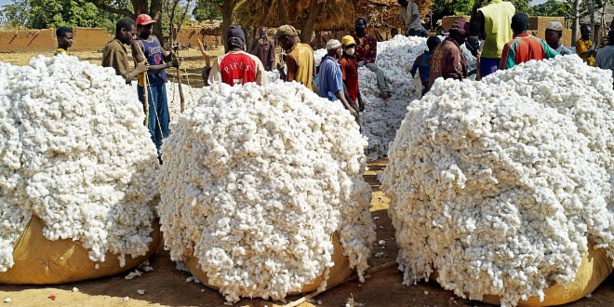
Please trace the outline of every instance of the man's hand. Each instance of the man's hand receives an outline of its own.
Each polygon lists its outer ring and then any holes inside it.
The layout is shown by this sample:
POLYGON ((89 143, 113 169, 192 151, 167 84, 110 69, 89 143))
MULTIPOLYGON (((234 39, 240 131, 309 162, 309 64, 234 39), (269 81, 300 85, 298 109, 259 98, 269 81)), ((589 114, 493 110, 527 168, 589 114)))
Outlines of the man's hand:
POLYGON ((358 101, 359 111, 362 112, 365 110, 365 106, 363 101, 361 97, 358 97, 358 101))
POLYGON ((357 118, 358 116, 358 112, 352 107, 351 107, 348 109, 353 117, 357 118))
POLYGON ((142 63, 138 63, 135 69, 135 72, 138 74, 146 72, 148 69, 148 64, 141 62, 142 63))
POLYGON ((171 67, 173 67, 178 68, 180 64, 180 61, 178 59, 174 59, 169 63, 171 63, 171 67))

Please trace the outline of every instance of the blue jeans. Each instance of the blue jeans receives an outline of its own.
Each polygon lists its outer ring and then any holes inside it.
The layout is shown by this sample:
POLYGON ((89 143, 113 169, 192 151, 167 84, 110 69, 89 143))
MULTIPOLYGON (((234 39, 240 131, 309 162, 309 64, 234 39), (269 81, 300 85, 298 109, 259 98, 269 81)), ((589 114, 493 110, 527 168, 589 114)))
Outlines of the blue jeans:
MULTIPOLYGON (((163 139, 168 137, 170 132, 169 130, 170 114, 169 114, 165 84, 161 84, 157 85, 151 85, 147 87, 148 97, 149 113, 147 114, 148 118, 148 127, 153 141, 157 149, 158 157, 161 156, 160 150, 163 139)), ((139 100, 144 104, 144 88, 137 85, 139 100)))

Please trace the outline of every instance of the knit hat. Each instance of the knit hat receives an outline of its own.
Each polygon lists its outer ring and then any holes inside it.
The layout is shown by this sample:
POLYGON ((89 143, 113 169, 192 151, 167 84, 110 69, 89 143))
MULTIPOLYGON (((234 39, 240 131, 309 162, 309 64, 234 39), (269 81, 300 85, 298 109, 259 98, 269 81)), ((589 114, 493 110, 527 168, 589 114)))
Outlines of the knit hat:
POLYGON ((330 39, 326 44, 326 49, 329 50, 334 50, 341 47, 341 43, 336 39, 330 39))
POLYGON ((281 25, 277 30, 274 37, 276 39, 278 39, 283 36, 296 36, 299 34, 298 33, 294 27, 290 25, 281 25))
POLYGON ((552 21, 547 24, 546 30, 563 31, 563 26, 561 22, 557 21, 552 21))
POLYGON ((347 35, 342 37, 341 42, 343 46, 348 46, 356 43, 354 39, 351 35, 347 35))
POLYGON ((236 24, 232 24, 228 29, 227 34, 227 41, 229 46, 241 47, 245 44, 246 40, 245 34, 241 27, 240 26, 236 24))
POLYGON ((459 19, 454 22, 449 31, 450 32, 455 32, 461 35, 468 36, 470 35, 471 31, 471 26, 469 22, 463 19, 459 19))

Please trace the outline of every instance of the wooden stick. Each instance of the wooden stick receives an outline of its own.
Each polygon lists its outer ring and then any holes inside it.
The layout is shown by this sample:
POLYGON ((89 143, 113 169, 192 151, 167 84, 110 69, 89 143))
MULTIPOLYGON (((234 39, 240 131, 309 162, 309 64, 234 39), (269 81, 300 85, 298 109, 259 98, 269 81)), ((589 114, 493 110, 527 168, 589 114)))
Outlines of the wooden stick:
MULTIPOLYGON (((181 83, 181 71, 178 66, 176 69, 176 76, 178 80, 178 84, 180 100, 180 112, 183 113, 185 109, 185 104, 183 91, 181 83)), ((178 45, 174 47, 175 53, 173 58, 177 59, 179 55, 178 54, 178 45)))
MULTIPOLYGON (((144 96, 144 100, 145 116, 144 125, 148 127, 148 120, 149 108, 148 99, 147 80, 146 76, 147 72, 143 72, 143 80, 144 96)), ((139 47, 137 48, 140 54, 143 58, 146 63, 147 59, 144 54, 143 50, 139 47)), ((136 63, 136 58, 135 61, 136 63)))
POLYGON ((198 38, 197 37, 198 45, 199 49, 205 60, 206 64, 205 68, 206 67, 211 67, 210 64, 210 57, 209 57, 204 49, 202 41, 198 38))

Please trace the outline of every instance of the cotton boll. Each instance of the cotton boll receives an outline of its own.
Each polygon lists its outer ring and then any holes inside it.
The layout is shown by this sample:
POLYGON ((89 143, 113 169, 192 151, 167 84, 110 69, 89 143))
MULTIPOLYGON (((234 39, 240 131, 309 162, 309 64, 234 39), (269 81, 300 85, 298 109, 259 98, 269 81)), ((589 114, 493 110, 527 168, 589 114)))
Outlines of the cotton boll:
POLYGON ((156 167, 155 150, 147 130, 142 124, 142 109, 135 92, 110 70, 67 56, 48 58, 42 56, 31 59, 29 66, 21 67, 0 63, 0 108, 3 156, 0 163, 0 230, 3 239, 0 243, 0 272, 12 267, 12 247, 34 214, 45 223, 43 234, 50 240, 64 239, 79 240, 88 250, 92 261, 104 261, 106 252, 134 256, 143 255, 149 250, 151 223, 154 217, 153 207, 157 192, 153 179, 156 167))
POLYGON ((362 170, 366 161, 363 151, 367 144, 350 114, 339 105, 332 104, 296 82, 286 83, 279 81, 263 87, 252 84, 234 87, 215 85, 204 90, 198 104, 184 112, 171 127, 173 133, 164 144, 162 149, 165 160, 158 182, 161 195, 159 211, 165 244, 173 260, 182 261, 187 257, 195 257, 212 285, 219 288, 228 300, 236 301, 244 296, 280 299, 310 283, 334 265, 331 259, 333 253, 332 234, 338 231, 345 254, 361 276, 366 268, 371 244, 375 239, 374 227, 369 215, 370 189, 362 178, 362 170))
POLYGON ((412 103, 388 153, 390 161, 382 177, 382 188, 391 200, 389 211, 395 229, 399 253, 397 260, 404 271, 404 284, 427 278, 437 269, 439 283, 459 296, 480 300, 485 295, 500 295, 502 305, 513 306, 520 300, 535 296, 543 298, 545 289, 557 283, 564 287, 574 280, 583 255, 587 252, 589 239, 605 250, 611 258, 614 253, 614 217, 610 208, 613 204, 614 160, 614 97, 611 74, 585 65, 577 56, 569 56, 547 61, 533 61, 489 75, 479 82, 438 79, 428 95, 412 103))

